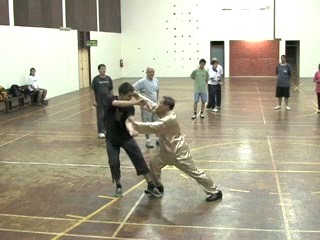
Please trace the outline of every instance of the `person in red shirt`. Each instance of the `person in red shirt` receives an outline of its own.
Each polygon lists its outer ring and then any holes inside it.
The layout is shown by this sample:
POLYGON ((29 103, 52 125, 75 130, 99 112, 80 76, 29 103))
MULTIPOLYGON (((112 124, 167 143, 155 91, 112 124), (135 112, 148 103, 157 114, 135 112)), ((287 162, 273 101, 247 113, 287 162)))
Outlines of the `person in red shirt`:
POLYGON ((315 84, 316 82, 316 89, 315 89, 317 94, 318 106, 317 114, 318 113, 320 113, 320 65, 319 63, 318 70, 315 74, 314 79, 315 84))

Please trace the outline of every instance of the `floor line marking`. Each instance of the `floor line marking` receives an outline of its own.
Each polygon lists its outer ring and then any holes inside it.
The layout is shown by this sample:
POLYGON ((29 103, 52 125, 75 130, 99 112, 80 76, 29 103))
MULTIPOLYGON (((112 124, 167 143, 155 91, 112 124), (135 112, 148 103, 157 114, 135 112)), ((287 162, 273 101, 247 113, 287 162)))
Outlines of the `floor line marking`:
POLYGON ((66 217, 68 217, 78 219, 82 219, 85 217, 76 215, 67 214, 66 217))
POLYGON ((320 191, 316 192, 311 192, 311 194, 320 194, 320 191))
POLYGON ((76 108, 84 104, 85 103, 92 101, 90 100, 84 102, 77 104, 77 105, 62 109, 62 110, 55 112, 56 113, 49 114, 41 118, 39 118, 33 121, 34 122, 38 122, 49 117, 51 117, 63 112, 68 111, 68 110, 76 108))
POLYGON ((132 214, 140 203, 142 199, 145 195, 143 192, 141 195, 134 205, 124 219, 120 224, 113 234, 113 235, 111 236, 115 238, 121 230, 132 214))
POLYGON ((229 188, 228 189, 229 191, 238 192, 246 193, 250 193, 250 191, 246 190, 235 189, 229 188))
POLYGON ((92 109, 92 105, 91 107, 85 108, 84 110, 80 111, 77 113, 71 115, 60 120, 65 120, 70 118, 81 113, 86 111, 92 109))
MULTIPOLYGON (((277 189, 278 194, 279 193, 278 197, 279 196, 280 205, 284 223, 285 230, 287 238, 287 240, 291 240, 292 239, 289 222, 287 216, 286 210, 284 206, 284 199, 282 193, 282 191, 278 174, 279 173, 275 172, 275 177, 277 189)), ((270 156, 271 158, 274 171, 277 171, 277 169, 275 161, 271 143, 269 136, 267 136, 267 140, 270 156)))
POLYGON ((1 144, 0 147, 2 147, 16 141, 29 135, 33 133, 34 132, 30 132, 26 134, 24 134, 24 135, 14 139, 8 142, 1 144))
POLYGON ((179 175, 187 179, 189 178, 189 177, 181 173, 179 175))
POLYGON ((256 88, 259 98, 258 98, 261 111, 263 119, 264 126, 265 125, 267 125, 265 115, 263 109, 262 102, 260 96, 260 92, 258 87, 258 83, 256 81, 256 88))
POLYGON ((113 199, 111 200, 116 199, 116 197, 112 197, 108 196, 98 195, 99 198, 109 199, 113 199))
MULTIPOLYGON (((72 225, 59 234, 50 240, 55 240, 59 239, 63 236, 83 223, 87 220, 91 218, 99 213, 117 201, 122 198, 118 198, 111 200, 111 201, 99 208, 82 219, 76 223, 72 225)), ((126 195, 141 185, 141 184, 145 182, 145 180, 143 180, 141 181, 126 191, 123 195, 124 196, 126 195)))
MULTIPOLYGON (((202 229, 207 229, 224 230, 245 231, 258 231, 277 232, 285 232, 285 230, 281 229, 265 229, 243 228, 221 227, 200 226, 180 225, 173 225, 145 223, 140 223, 128 222, 124 224, 127 225, 148 226, 160 227, 181 228, 188 228, 195 229, 193 228, 202 229)), ((0 216, 4 216, 20 218, 38 219, 51 220, 65 221, 69 221, 73 222, 76 221, 75 219, 65 218, 44 217, 34 216, 16 215, 8 214, 0 214, 0 216)), ((87 220, 84 222, 91 223, 96 223, 115 224, 120 224, 120 222, 105 221, 93 220, 87 220)), ((311 233, 320 233, 320 230, 307 230, 299 229, 297 230, 293 229, 290 231, 294 232, 311 233)), ((21 230, 9 229, 9 231, 19 231, 21 230)), ((285 194, 289 194, 287 193, 282 193, 285 194)))

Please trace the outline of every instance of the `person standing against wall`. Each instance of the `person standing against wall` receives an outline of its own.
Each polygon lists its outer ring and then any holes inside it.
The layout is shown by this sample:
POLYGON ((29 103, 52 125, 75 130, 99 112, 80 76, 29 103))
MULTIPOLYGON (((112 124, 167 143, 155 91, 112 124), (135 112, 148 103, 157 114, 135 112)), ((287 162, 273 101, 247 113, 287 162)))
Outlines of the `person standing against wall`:
POLYGON ((286 56, 282 54, 281 59, 281 63, 279 63, 276 69, 277 79, 276 96, 278 99, 278 105, 273 109, 277 110, 281 109, 282 102, 282 98, 285 98, 285 107, 287 111, 290 111, 291 109, 288 103, 289 102, 290 92, 290 80, 292 72, 291 67, 287 62, 286 56))
MULTIPOLYGON (((146 76, 135 83, 133 85, 134 89, 139 92, 153 102, 158 102, 159 88, 159 81, 158 79, 154 77, 155 73, 155 69, 152 67, 147 67, 146 72, 146 76)), ((141 108, 141 118, 143 122, 152 122, 158 119, 157 116, 150 112, 145 110, 146 109, 141 108)), ((146 133, 146 147, 149 148, 153 148, 154 146, 150 139, 150 135, 146 133)), ((157 138, 156 142, 157 146, 159 144, 159 140, 157 138)))
POLYGON ((208 100, 208 96, 206 87, 209 79, 209 75, 207 70, 204 69, 206 63, 205 59, 201 59, 199 62, 199 68, 196 69, 191 73, 190 78, 194 80, 194 114, 191 119, 196 119, 197 115, 197 107, 200 97, 201 99, 201 107, 200 118, 204 118, 205 117, 203 111, 204 113, 205 104, 208 100))
POLYGON ((99 64, 98 67, 99 75, 96 76, 92 81, 92 88, 94 91, 93 104, 96 108, 97 117, 97 121, 98 137, 101 138, 105 138, 106 130, 105 128, 106 114, 108 99, 112 97, 113 84, 112 79, 108 76, 106 74, 106 66, 103 64, 99 64))
POLYGON ((318 70, 315 74, 314 79, 315 84, 316 82, 316 90, 317 96, 318 108, 317 113, 320 113, 320 65, 319 63, 318 70))

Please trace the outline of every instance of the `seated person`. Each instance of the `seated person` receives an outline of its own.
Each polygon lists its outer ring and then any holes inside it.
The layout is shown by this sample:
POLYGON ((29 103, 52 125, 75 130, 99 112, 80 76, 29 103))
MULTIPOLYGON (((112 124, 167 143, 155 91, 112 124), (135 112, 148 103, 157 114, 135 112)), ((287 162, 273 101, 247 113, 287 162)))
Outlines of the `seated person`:
POLYGON ((47 98, 46 100, 47 90, 39 87, 36 76, 35 75, 36 71, 35 68, 31 68, 28 80, 29 90, 32 91, 36 91, 37 93, 37 104, 41 106, 42 105, 47 105, 48 103, 47 98))

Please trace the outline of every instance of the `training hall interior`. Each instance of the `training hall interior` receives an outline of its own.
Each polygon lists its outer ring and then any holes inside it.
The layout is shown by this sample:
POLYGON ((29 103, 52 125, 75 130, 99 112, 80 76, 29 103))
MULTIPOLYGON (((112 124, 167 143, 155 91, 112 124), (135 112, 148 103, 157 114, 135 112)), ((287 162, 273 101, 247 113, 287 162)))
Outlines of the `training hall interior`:
MULTIPOLYGON (((320 64, 319 0, 44 0, 0 0, 0 85, 9 92, 12 85, 27 86, 30 68, 35 68, 39 86, 47 90, 47 104, 34 104, 34 97, 10 97, 0 102, 0 240, 108 239, 237 240, 243 239, 266 240, 320 240, 320 129, 320 117, 317 98, 315 76, 320 64), (116 197, 107 156, 105 138, 98 138, 96 108, 93 103, 92 79, 99 74, 98 64, 106 64, 106 74, 112 79, 114 95, 118 95, 118 87, 125 82, 133 84, 145 76, 147 67, 152 67, 159 82, 159 101, 165 96, 171 96, 175 101, 174 112, 195 164, 209 176, 224 194, 218 201, 206 202, 206 194, 192 177, 171 165, 165 166, 161 172, 161 180, 164 187, 163 197, 157 199, 144 191, 147 185, 143 177, 138 175, 125 150, 120 150, 121 174, 123 193, 121 197, 116 197), (194 80, 189 77, 198 66, 201 59, 206 59, 205 69, 209 69, 213 58, 217 59, 224 71, 221 77, 221 105, 218 111, 205 110, 200 118, 200 101, 194 120, 194 80), (276 93, 278 79, 276 71, 283 54, 291 68, 289 110, 283 101, 281 109, 274 109, 278 104, 276 93)), ((135 139, 147 164, 160 158, 162 144, 147 148, 145 135, 140 133, 135 139)), ((135 120, 141 121, 140 107, 135 105, 135 120)), ((157 136, 151 134, 151 141, 156 142, 157 136)))

